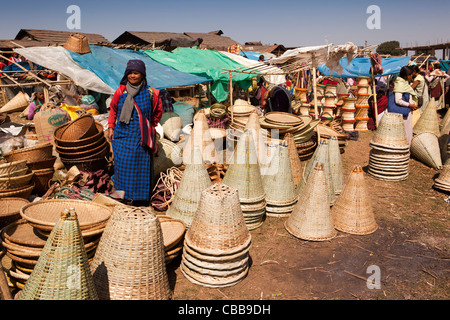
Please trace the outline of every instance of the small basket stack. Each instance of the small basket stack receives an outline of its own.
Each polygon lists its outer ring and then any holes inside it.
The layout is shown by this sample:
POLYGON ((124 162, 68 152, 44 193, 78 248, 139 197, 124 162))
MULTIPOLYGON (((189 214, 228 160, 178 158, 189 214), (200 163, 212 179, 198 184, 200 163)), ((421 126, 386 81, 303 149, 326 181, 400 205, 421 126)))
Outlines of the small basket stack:
POLYGON ((445 163, 437 178, 434 179, 434 183, 433 186, 438 189, 445 192, 450 192, 450 157, 445 163))
POLYGON ((68 168, 75 166, 84 171, 95 171, 104 168, 107 162, 105 157, 110 153, 110 145, 107 141, 101 124, 95 121, 91 114, 86 114, 72 121, 58 127, 54 132, 54 142, 58 153, 63 164, 68 168))
POLYGON ((20 213, 20 209, 24 206, 30 202, 26 199, 15 197, 10 197, 8 198, 2 198, 0 202, 0 230, 6 226, 20 219, 21 218, 20 213))
POLYGON ((218 183, 203 191, 198 210, 190 229, 186 232, 182 257, 181 270, 184 276, 191 282, 202 286, 215 288, 232 286, 243 280, 249 271, 249 251, 251 243, 251 236, 244 221, 237 190, 223 184, 218 183))
POLYGON ((256 108, 248 103, 247 101, 241 99, 237 99, 232 106, 228 107, 228 117, 231 119, 228 125, 226 138, 227 150, 234 150, 239 140, 245 129, 247 123, 251 114, 256 111, 256 108))
POLYGON ((355 120, 356 120, 355 129, 357 131, 368 131, 367 124, 369 120, 369 105, 368 101, 371 95, 370 85, 369 78, 365 77, 359 77, 357 80, 357 88, 358 86, 357 96, 355 120))
POLYGON ((183 246, 185 231, 186 233, 186 224, 181 220, 170 217, 166 215, 157 215, 158 220, 159 219, 163 236, 165 256, 165 261, 166 265, 170 264, 173 260, 181 254, 183 246))
POLYGON ((2 171, 6 172, 0 176, 0 198, 17 197, 28 199, 34 187, 33 181, 32 181, 34 173, 29 171, 26 165, 26 161, 24 162, 16 161, 2 165, 2 171))
POLYGON ((324 101, 322 109, 323 111, 321 117, 322 123, 328 123, 335 119, 336 104, 338 100, 337 99, 337 85, 328 84, 325 86, 324 101))
POLYGON ((410 146, 408 142, 402 114, 396 113, 392 113, 386 112, 381 121, 370 143, 372 150, 370 151, 368 172, 374 177, 382 180, 393 181, 404 180, 408 177, 409 173, 410 146))
POLYGON ((342 111, 342 126, 343 130, 347 132, 351 132, 355 131, 354 127, 356 122, 355 117, 356 108, 355 106, 357 99, 355 98, 343 98, 344 102, 341 109, 342 111))

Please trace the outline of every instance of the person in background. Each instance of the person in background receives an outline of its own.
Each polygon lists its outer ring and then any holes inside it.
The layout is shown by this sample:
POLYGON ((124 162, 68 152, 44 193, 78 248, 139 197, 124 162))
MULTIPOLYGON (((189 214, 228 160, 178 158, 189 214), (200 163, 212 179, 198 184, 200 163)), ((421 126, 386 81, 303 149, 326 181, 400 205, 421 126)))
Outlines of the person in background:
POLYGON ((399 75, 395 81, 393 91, 389 93, 388 102, 388 112, 399 113, 403 115, 403 117, 408 143, 411 143, 413 134, 413 117, 412 112, 418 108, 417 103, 417 94, 411 86, 413 70, 408 66, 404 66, 400 71, 399 75))
POLYGON ((420 113, 421 115, 427 106, 429 101, 428 88, 425 79, 417 65, 415 65, 411 67, 413 71, 413 76, 412 74, 413 82, 411 86, 415 91, 417 93, 418 101, 418 105, 420 113))
POLYGON ((256 91, 255 98, 258 102, 257 109, 259 115, 261 115, 263 114, 264 106, 264 102, 267 90, 265 86, 265 82, 262 76, 260 79, 258 83, 258 86, 256 91))
POLYGON ((265 59, 264 55, 260 55, 258 59, 258 63, 259 62, 261 63, 265 61, 265 59))
MULTIPOLYGON (((388 105, 388 99, 386 95, 386 90, 384 89, 379 89, 377 92, 377 109, 378 123, 380 123, 381 119, 383 116, 388 105)), ((376 130, 375 110, 374 100, 374 96, 373 95, 368 99, 369 107, 370 105, 369 112, 369 120, 367 124, 369 130, 376 130)))
POLYGON ((4 59, 2 58, 0 58, 0 71, 2 70, 7 66, 4 59))
POLYGON ((41 86, 35 88, 34 92, 31 98, 32 102, 30 103, 28 108, 29 110, 27 118, 29 120, 33 120, 36 113, 40 111, 42 107, 45 102, 44 88, 41 86))
POLYGON ((9 65, 13 63, 13 62, 17 62, 16 63, 21 61, 18 54, 15 52, 13 52, 9 59, 8 64, 9 65))
POLYGON ((153 155, 157 153, 155 129, 162 117, 162 102, 159 96, 159 90, 149 87, 146 80, 146 67, 144 62, 140 60, 129 60, 122 80, 111 101, 108 122, 107 138, 111 141, 114 157, 114 172, 112 179, 116 191, 125 191, 125 199, 132 200, 133 206, 149 206, 153 188, 153 155))

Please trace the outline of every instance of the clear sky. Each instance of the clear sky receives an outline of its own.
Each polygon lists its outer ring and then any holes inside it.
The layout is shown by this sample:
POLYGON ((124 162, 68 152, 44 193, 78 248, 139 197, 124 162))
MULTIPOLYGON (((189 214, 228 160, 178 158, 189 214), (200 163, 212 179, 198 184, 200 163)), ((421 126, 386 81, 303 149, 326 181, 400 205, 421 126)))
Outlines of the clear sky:
POLYGON ((317 1, 287 0, 280 1, 257 0, 253 1, 231 0, 218 1, 214 0, 122 0, 118 1, 80 0, 42 0, 38 1, 21 0, 19 1, 2 1, 0 5, 0 39, 14 39, 20 29, 40 29, 74 31, 67 28, 67 21, 70 16, 66 11, 69 5, 77 5, 81 11, 81 27, 80 32, 100 34, 112 41, 125 31, 192 32, 207 32, 220 29, 227 36, 241 43, 252 41, 260 41, 264 44, 282 44, 288 47, 322 45, 328 42, 336 45, 343 44, 349 41, 362 46, 367 41, 368 45, 379 44, 385 41, 397 40, 404 46, 433 44, 450 41, 450 0, 389 0, 351 0, 339 1, 321 0, 317 1), (380 9, 380 29, 368 29, 367 20, 373 15, 366 10, 371 5, 377 5, 380 9))

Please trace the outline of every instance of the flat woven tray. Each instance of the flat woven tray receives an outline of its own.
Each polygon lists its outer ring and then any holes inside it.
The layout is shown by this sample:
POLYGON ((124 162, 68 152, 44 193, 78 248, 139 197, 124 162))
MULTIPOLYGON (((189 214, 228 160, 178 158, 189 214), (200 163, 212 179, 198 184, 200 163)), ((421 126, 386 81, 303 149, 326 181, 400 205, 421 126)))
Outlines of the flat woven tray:
POLYGON ((301 125, 304 121, 299 117, 293 114, 284 112, 270 112, 266 114, 265 115, 265 119, 267 122, 275 124, 292 125, 296 126, 297 125, 301 125))

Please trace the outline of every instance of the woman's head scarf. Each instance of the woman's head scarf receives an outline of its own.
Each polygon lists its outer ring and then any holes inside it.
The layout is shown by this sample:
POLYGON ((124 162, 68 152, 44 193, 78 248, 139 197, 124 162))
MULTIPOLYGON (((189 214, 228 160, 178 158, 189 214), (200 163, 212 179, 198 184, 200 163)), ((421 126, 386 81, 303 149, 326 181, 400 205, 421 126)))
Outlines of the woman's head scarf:
POLYGON ((143 61, 139 60, 129 60, 123 77, 121 81, 121 85, 126 85, 126 88, 128 95, 123 105, 119 121, 128 124, 131 118, 132 113, 134 108, 135 100, 134 102, 134 97, 138 94, 142 87, 146 87, 147 83, 146 78, 146 67, 143 61), (143 81, 139 85, 135 86, 128 82, 128 75, 133 71, 140 72, 143 76, 143 81))

